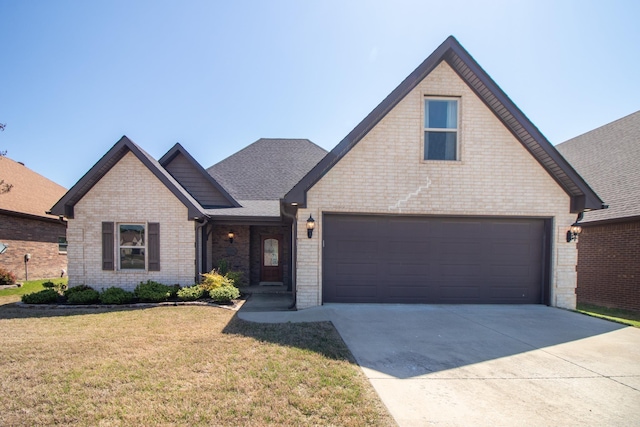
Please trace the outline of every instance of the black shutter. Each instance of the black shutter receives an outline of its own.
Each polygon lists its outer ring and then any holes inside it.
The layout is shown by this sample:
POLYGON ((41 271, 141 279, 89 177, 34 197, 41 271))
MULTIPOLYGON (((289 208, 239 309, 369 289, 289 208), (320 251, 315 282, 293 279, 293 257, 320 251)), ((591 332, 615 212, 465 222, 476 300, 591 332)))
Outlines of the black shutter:
POLYGON ((148 271, 160 271, 160 251, 159 228, 159 223, 148 223, 148 271))
POLYGON ((102 222, 102 270, 115 270, 114 261, 114 222, 102 222))

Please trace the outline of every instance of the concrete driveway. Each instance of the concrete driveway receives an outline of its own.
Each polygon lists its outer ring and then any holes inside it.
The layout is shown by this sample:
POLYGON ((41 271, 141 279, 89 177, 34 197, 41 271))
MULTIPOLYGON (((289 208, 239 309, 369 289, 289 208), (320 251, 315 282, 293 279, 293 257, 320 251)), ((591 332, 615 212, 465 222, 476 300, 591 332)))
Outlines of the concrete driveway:
POLYGON ((327 319, 332 321, 399 426, 553 426, 598 425, 623 426, 640 425, 640 330, 546 306, 384 305, 330 304, 322 307, 260 318, 261 313, 247 313, 246 320, 269 321, 311 321, 327 319))

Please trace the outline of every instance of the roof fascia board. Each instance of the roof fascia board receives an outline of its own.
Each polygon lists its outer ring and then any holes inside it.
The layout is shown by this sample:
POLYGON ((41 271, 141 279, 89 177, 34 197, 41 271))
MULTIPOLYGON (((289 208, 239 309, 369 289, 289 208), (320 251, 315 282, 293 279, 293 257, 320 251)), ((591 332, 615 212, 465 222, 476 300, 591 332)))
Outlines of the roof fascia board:
POLYGON ((572 213, 587 209, 601 209, 603 202, 597 195, 533 124, 508 97, 453 36, 450 36, 367 116, 297 184, 285 195, 284 202, 288 204, 296 203, 306 208, 307 191, 314 185, 390 111, 434 69, 444 60, 452 67, 461 78, 525 147, 571 198, 570 209, 572 213), (451 53, 456 55, 484 85, 497 100, 525 130, 553 163, 555 163, 582 194, 573 194, 554 172, 541 160, 538 153, 534 152, 496 110, 485 98, 452 63, 451 53))
POLYGON ((227 190, 208 173, 205 170, 190 154, 180 143, 177 143, 158 161, 163 168, 171 162, 178 154, 182 154, 195 169, 212 185, 225 197, 233 207, 241 207, 241 205, 229 194, 227 190))
POLYGON ((522 144, 556 181, 572 198, 577 198, 581 200, 572 200, 571 207, 573 213, 589 209, 602 209, 603 202, 584 180, 510 98, 481 67, 462 45, 454 43, 444 58, 447 63, 496 116, 503 124, 522 144), (532 149, 515 130, 512 125, 499 114, 489 101, 474 85, 469 83, 467 79, 454 64, 451 52, 458 56, 471 71, 483 84, 497 100, 537 143, 536 148, 540 148, 558 166, 579 189, 584 194, 575 196, 558 177, 550 171, 542 161, 539 154, 535 153, 532 149))
POLYGON ((74 218, 74 207, 76 203, 90 191, 115 164, 122 159, 127 152, 131 152, 187 207, 189 219, 197 217, 206 216, 202 209, 195 200, 192 200, 177 187, 179 184, 165 171, 161 170, 162 166, 141 149, 127 137, 123 136, 72 188, 52 207, 51 213, 55 215, 63 215, 69 218, 74 218))
POLYGON ((63 219, 55 218, 44 216, 40 216, 33 214, 26 213, 15 211, 0 209, 0 214, 10 216, 28 219, 37 221, 41 221, 54 223, 61 224, 66 226, 66 221, 63 219))

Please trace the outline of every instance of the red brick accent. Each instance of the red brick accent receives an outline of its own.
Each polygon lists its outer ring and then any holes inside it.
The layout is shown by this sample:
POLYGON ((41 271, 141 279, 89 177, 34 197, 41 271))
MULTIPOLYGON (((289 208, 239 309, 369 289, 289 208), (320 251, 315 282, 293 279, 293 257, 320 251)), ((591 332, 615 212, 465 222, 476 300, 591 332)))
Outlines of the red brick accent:
POLYGON ((578 248, 578 278, 577 295, 578 303, 585 303, 630 310, 640 311, 640 220, 627 222, 585 226, 579 237, 578 248))
POLYGON ((67 270, 67 254, 58 252, 58 237, 66 237, 66 225, 55 221, 45 220, 0 214, 0 241, 9 246, 5 253, 0 255, 0 266, 14 273, 19 280, 25 280, 25 269, 24 254, 31 253, 31 258, 28 264, 29 279, 60 277, 62 269, 67 270))

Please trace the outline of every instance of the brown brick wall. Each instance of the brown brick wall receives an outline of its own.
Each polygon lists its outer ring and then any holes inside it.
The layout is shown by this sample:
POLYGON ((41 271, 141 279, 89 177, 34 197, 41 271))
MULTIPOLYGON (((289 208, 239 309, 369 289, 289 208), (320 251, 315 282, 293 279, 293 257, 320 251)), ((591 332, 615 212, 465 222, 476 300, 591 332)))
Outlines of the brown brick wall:
POLYGON ((25 280, 25 268, 24 255, 28 253, 32 255, 28 265, 29 280, 33 279, 59 277, 62 269, 67 270, 67 255, 58 251, 58 237, 66 236, 66 225, 59 223, 43 220, 32 219, 0 214, 0 241, 9 246, 5 253, 0 255, 0 266, 16 274, 18 280, 25 280))
POLYGON ((235 225, 231 226, 227 225, 214 225, 209 240, 210 247, 211 252, 212 268, 217 269, 219 261, 223 259, 227 261, 229 269, 243 272, 245 280, 249 280, 250 276, 250 227, 247 225, 235 225), (233 243, 229 243, 228 233, 232 229, 235 237, 233 243))
POLYGON ((579 303, 585 303, 631 310, 640 311, 640 221, 589 226, 585 226, 579 237, 578 248, 578 276, 577 299, 579 303))

